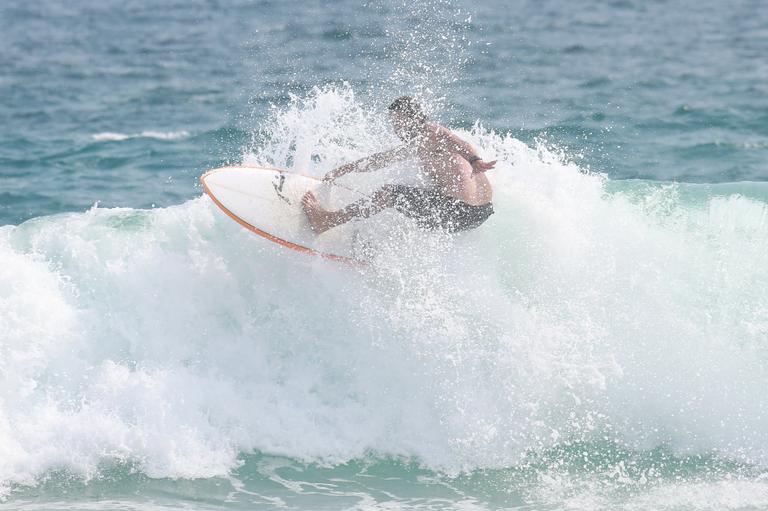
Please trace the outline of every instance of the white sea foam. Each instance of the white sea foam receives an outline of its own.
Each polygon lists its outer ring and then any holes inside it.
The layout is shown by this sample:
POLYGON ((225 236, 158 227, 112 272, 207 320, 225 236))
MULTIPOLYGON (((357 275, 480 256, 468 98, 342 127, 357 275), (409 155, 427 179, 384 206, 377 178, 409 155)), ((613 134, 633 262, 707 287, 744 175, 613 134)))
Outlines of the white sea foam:
POLYGON ((127 134, 111 132, 105 132, 91 135, 91 138, 96 141, 121 141, 136 138, 152 138, 162 140, 176 140, 186 138, 190 135, 187 131, 182 130, 180 131, 160 132, 156 131, 143 131, 139 133, 131 134, 127 134))
MULTIPOLYGON (((245 232, 203 197, 175 207, 143 210, 95 208, 86 213, 44 217, 0 231, 0 481, 30 483, 47 470, 63 467, 88 476, 106 459, 132 460, 151 476, 200 477, 224 474, 236 466, 238 453, 255 450, 331 464, 371 454, 414 457, 428 467, 447 470, 514 466, 525 454, 567 439, 613 439, 639 449, 664 445, 680 453, 710 451, 759 464, 768 464, 766 341, 768 337, 768 213, 765 203, 737 195, 681 199, 681 185, 649 186, 645 191, 607 191, 603 177, 584 174, 542 144, 532 148, 514 138, 478 128, 464 134, 500 165, 491 173, 496 213, 481 229, 452 238, 418 231, 391 211, 374 220, 381 229, 376 265, 361 271, 288 251, 245 232)), ((361 107, 349 90, 325 89, 279 113, 265 126, 272 139, 257 145, 244 159, 293 166, 320 175, 332 166, 395 143, 382 118, 361 107)), ((347 177, 344 182, 368 189, 414 170, 405 165, 385 173, 347 177)))

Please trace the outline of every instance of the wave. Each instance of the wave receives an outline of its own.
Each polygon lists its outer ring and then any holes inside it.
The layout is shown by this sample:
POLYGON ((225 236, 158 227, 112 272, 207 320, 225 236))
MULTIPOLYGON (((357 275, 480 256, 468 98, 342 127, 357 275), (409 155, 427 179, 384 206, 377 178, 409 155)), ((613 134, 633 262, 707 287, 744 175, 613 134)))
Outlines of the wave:
POLYGON ((111 132, 104 132, 91 135, 91 138, 95 141, 122 141, 137 138, 149 138, 161 140, 176 140, 189 137, 189 132, 183 130, 178 131, 161 132, 157 131, 143 131, 139 133, 131 134, 127 134, 111 132))
MULTIPOLYGON (((89 477, 107 460, 135 463, 149 477, 210 477, 234 470, 242 452, 260 452, 331 465, 369 456, 414 459, 425 467, 446 472, 515 466, 529 454, 567 442, 611 441, 639 450, 663 446, 676 453, 710 452, 760 466, 768 465, 768 399, 765 395, 768 327, 768 207, 760 184, 712 186, 643 182, 617 182, 586 172, 544 143, 531 146, 478 125, 463 134, 500 165, 491 175, 496 213, 480 230, 453 236, 422 232, 391 211, 371 220, 380 250, 372 268, 359 270, 287 251, 250 234, 226 218, 204 196, 173 207, 148 210, 93 208, 86 212, 41 217, 0 230, 0 480, 8 484, 34 484, 42 474, 60 468, 89 477)), ((294 102, 267 121, 243 160, 293 167, 320 175, 336 164, 394 144, 383 117, 363 106, 349 89, 326 88, 294 102)), ((389 171, 344 178, 368 190, 385 181, 413 179, 414 168, 407 165, 389 171)))

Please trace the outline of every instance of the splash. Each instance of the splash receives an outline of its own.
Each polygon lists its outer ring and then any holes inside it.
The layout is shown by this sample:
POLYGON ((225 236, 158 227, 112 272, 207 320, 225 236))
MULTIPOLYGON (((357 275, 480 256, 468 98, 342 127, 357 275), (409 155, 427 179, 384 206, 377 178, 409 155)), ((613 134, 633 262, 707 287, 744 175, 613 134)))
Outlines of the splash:
POLYGON ((188 131, 180 131, 161 132, 157 131, 143 131, 139 133, 129 134, 110 132, 104 132, 95 134, 90 137, 96 142, 104 141, 122 141, 137 138, 151 138, 161 140, 176 140, 186 138, 189 136, 188 131))
MULTIPOLYGON (((207 477, 226 474, 238 466, 241 453, 255 451, 332 465, 366 457, 412 459, 426 467, 447 472, 516 466, 530 454, 567 442, 611 441, 639 450, 663 446, 677 453, 709 452, 762 466, 768 463, 768 403, 764 391, 768 329, 768 210, 765 201, 717 188, 706 190, 673 183, 616 183, 581 170, 542 143, 535 147, 478 126, 462 134, 500 165, 491 175, 496 213, 481 229, 453 237, 419 231, 391 211, 379 216, 381 250, 372 269, 358 271, 274 247, 233 224, 204 197, 173 207, 148 210, 95 208, 85 213, 41 217, 0 232, 0 481, 32 485, 41 475, 61 467, 89 478, 106 463, 129 462, 151 477, 207 477)), ((318 175, 341 163, 395 143, 383 117, 344 87, 319 89, 273 114, 244 160, 304 169, 318 175)), ((383 172, 344 178, 363 188, 398 179, 417 179, 414 164, 383 172)))

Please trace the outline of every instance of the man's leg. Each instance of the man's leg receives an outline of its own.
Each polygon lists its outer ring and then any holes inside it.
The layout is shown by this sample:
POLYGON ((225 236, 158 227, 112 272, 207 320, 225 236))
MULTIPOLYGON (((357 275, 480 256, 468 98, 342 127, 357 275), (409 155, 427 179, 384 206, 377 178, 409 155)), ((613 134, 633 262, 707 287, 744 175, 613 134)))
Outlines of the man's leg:
POLYGON ((342 209, 335 211, 324 210, 313 193, 309 190, 302 198, 301 204, 309 220, 312 230, 319 234, 329 229, 347 222, 355 218, 367 218, 380 212, 384 209, 393 206, 395 202, 395 195, 393 186, 383 186, 372 195, 349 205, 342 209))

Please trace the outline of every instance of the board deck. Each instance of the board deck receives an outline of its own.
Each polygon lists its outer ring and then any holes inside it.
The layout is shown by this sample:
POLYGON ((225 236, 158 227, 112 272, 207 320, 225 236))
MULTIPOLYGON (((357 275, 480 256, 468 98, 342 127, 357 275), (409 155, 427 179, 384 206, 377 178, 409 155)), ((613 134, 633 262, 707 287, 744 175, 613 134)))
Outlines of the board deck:
POLYGON ((354 224, 346 224, 317 235, 311 229, 300 203, 301 198, 307 190, 313 190, 323 206, 334 209, 342 207, 361 198, 362 194, 350 189, 326 183, 317 178, 282 169, 260 166, 229 166, 210 170, 201 176, 201 182, 205 191, 222 211, 246 229, 272 242, 289 249, 333 260, 356 264, 365 264, 363 252, 365 248, 361 243, 359 229, 354 224))

